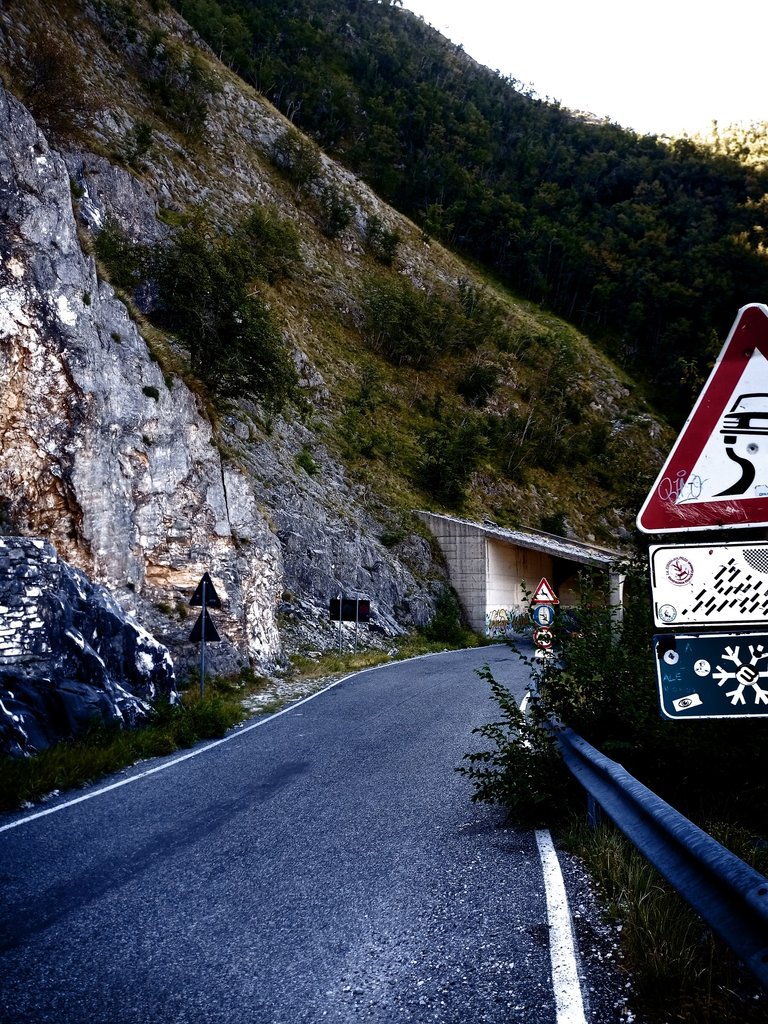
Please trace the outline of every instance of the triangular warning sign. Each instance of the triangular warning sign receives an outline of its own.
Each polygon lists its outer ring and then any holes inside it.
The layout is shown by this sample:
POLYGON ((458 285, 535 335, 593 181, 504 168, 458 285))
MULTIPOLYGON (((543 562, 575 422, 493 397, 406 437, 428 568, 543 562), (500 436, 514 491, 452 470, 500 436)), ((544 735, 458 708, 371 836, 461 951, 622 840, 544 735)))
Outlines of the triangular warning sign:
POLYGON ((204 596, 206 607, 217 608, 221 608, 221 601, 215 589, 211 578, 208 572, 205 572, 201 578, 189 602, 190 606, 202 606, 204 596))
POLYGON ((644 533, 667 533, 718 528, 729 529, 768 525, 768 305, 750 304, 741 309, 713 370, 637 518, 637 525, 644 533))
POLYGON ((219 642, 221 639, 215 626, 206 609, 204 613, 201 612, 193 627, 189 637, 189 642, 201 642, 203 639, 207 642, 219 642), (203 623, 205 628, 203 637, 203 623))
POLYGON ((547 579, 543 577, 537 587, 532 598, 532 603, 538 603, 559 604, 559 600, 547 579))

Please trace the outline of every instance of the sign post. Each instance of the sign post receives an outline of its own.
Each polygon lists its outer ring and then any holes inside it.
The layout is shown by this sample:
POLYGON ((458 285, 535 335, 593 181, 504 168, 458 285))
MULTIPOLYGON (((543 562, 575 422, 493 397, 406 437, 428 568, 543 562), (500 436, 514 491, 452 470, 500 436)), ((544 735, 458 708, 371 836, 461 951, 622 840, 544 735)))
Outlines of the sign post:
POLYGON ((329 621, 339 621, 339 652, 341 653, 342 622, 346 621, 355 622, 355 651, 357 650, 358 630, 359 623, 368 623, 370 619, 370 600, 365 598, 350 598, 344 599, 341 593, 337 599, 329 599, 329 621))
POLYGON ((201 612, 193 628, 189 638, 190 642, 200 642, 200 696, 204 697, 206 641, 218 643, 221 639, 212 620, 208 614, 208 607, 221 608, 221 602, 208 572, 205 572, 190 600, 190 606, 201 606, 201 612))

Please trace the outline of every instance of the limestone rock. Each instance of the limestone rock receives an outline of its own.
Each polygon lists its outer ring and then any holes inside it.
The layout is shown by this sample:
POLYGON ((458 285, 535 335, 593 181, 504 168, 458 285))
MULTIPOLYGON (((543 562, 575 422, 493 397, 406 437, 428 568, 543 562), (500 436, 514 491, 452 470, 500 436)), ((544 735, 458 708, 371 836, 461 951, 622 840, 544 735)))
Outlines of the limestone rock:
MULTIPOLYGON (((186 642, 191 624, 183 616, 186 603, 203 571, 209 571, 226 604, 218 623, 223 640, 210 654, 213 671, 231 671, 249 663, 271 672, 282 658, 274 611, 281 592, 281 552, 242 475, 223 463, 209 424, 188 387, 178 378, 164 375, 113 289, 97 278, 93 260, 82 253, 73 212, 68 168, 47 142, 24 107, 0 88, 0 381, 5 399, 0 412, 0 508, 17 533, 47 537, 64 557, 117 596, 121 604, 173 648, 174 659, 182 665, 196 661, 197 650, 186 642)), ((109 172, 102 162, 83 159, 72 164, 74 174, 100 182, 91 199, 97 215, 132 216, 135 231, 152 233, 147 204, 122 172, 109 172)))

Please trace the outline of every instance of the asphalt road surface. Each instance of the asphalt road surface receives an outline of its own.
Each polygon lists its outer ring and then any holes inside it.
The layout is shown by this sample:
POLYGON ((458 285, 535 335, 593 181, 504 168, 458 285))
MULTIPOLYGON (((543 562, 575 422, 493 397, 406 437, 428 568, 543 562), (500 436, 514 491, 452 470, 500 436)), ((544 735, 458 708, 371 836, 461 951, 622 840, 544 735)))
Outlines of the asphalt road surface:
MULTIPOLYGON (((319 1024, 323 1022, 580 1024, 555 1008, 542 866, 534 833, 504 826, 499 810, 470 803, 471 785, 454 771, 464 753, 478 745, 471 728, 495 717, 487 685, 473 671, 485 662, 523 699, 528 670, 505 645, 418 659, 356 674, 311 699, 188 757, 145 762, 93 788, 59 796, 55 813, 31 819, 36 810, 1 817, 0 846, 0 1021, 20 1024, 319 1024)), ((609 967, 613 950, 575 867, 566 867, 566 884, 577 915, 585 1019, 596 1024, 625 1020, 618 976, 609 967)))

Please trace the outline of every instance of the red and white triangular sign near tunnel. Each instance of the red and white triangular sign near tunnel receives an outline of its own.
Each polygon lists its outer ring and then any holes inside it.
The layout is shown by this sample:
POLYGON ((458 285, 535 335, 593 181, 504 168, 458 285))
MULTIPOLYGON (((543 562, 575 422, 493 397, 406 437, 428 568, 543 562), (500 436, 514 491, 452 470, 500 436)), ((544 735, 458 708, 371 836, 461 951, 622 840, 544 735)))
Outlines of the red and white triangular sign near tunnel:
POLYGON ((644 533, 666 533, 720 528, 729 529, 768 525, 768 305, 751 304, 742 308, 708 379, 697 401, 637 518, 637 525, 644 533))
POLYGON ((532 603, 541 603, 558 604, 560 603, 551 585, 546 577, 542 577, 532 597, 532 603))

